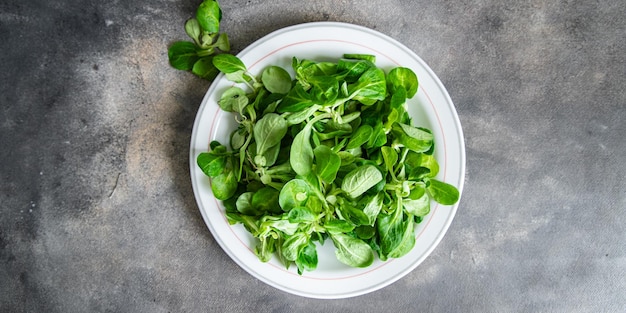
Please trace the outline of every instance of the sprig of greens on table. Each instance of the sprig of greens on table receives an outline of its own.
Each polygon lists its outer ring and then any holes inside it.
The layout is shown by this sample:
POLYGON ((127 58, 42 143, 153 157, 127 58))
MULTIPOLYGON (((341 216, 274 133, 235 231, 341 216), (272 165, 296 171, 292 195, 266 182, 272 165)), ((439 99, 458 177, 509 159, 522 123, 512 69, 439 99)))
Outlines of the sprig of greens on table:
POLYGON ((299 274, 316 269, 318 261, 316 245, 332 241, 338 261, 354 267, 366 267, 372 264, 377 254, 380 260, 402 257, 415 246, 414 229, 430 211, 431 199, 446 206, 458 202, 459 193, 456 187, 436 179, 439 167, 434 155, 434 137, 429 129, 413 126, 405 103, 418 92, 418 78, 410 68, 398 67, 386 72, 375 65, 375 56, 362 54, 346 54, 335 62, 318 62, 294 57, 292 61, 293 78, 283 67, 267 66, 258 77, 251 73, 240 59, 228 53, 215 54, 215 47, 228 52, 227 35, 218 35, 221 12, 216 1, 206 0, 200 6, 195 18, 186 23, 187 33, 194 39, 194 43, 175 43, 169 50, 170 62, 174 67, 191 71, 201 77, 211 79, 219 72, 224 73, 226 79, 243 85, 229 87, 221 95, 218 105, 222 110, 234 113, 239 127, 231 133, 229 147, 217 141, 210 142, 210 151, 197 155, 197 165, 211 180, 211 188, 215 197, 223 201, 229 223, 242 225, 259 241, 254 253, 265 263, 275 256, 288 268, 295 263, 299 274))
POLYGON ((188 19, 185 24, 185 30, 187 34, 193 41, 178 41, 173 43, 168 50, 168 58, 172 67, 181 70, 190 71, 194 74, 202 78, 209 80, 213 80, 220 72, 214 66, 212 62, 214 55, 220 53, 226 53, 230 51, 230 44, 229 39, 226 33, 220 33, 220 24, 222 17, 222 11, 217 1, 211 0, 205 0, 199 6, 196 12, 196 17, 188 19))

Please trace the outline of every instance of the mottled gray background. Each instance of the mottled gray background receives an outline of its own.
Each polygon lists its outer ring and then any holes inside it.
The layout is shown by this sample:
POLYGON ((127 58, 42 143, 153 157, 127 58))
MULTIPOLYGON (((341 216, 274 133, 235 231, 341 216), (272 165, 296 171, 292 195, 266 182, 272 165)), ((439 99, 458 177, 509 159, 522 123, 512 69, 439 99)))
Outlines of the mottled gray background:
POLYGON ((288 312, 299 311, 348 312, 624 312, 626 306, 626 139, 626 1, 417 1, 413 0, 309 1, 222 1, 224 27, 236 52, 270 32, 286 26, 311 21, 342 21, 373 28, 402 42, 423 58, 441 78, 457 107, 465 134, 467 154, 467 182, 458 213, 447 234, 431 256, 413 272, 385 289, 355 298, 327 301, 297 297, 271 288, 243 271, 220 248, 204 224, 193 198, 187 159, 193 119, 209 83, 168 67, 166 49, 175 40, 186 39, 182 23, 193 14, 200 0, 156 0, 151 1, 3 0, 0 4, 0 312, 288 312))

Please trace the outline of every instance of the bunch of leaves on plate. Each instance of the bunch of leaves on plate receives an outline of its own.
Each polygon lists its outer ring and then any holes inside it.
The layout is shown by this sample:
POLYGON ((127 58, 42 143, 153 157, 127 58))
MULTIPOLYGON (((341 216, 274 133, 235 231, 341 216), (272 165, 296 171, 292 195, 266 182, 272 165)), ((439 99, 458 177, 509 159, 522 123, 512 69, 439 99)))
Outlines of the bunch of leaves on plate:
POLYGON ((222 11, 217 1, 213 0, 204 0, 199 6, 196 12, 196 17, 186 21, 185 26, 185 30, 187 34, 193 41, 178 41, 172 44, 168 50, 168 58, 171 65, 175 68, 181 70, 190 71, 194 74, 202 78, 209 80, 213 80, 219 72, 213 65, 212 60, 214 55, 220 52, 230 52, 230 45, 228 37, 226 33, 220 33, 220 23, 222 16, 222 11))
POLYGON ((285 69, 275 66, 266 67, 258 78, 252 75, 241 60, 231 55, 223 54, 213 57, 213 64, 231 81, 244 84, 247 91, 235 85, 224 91, 218 103, 222 110, 235 113, 238 127, 230 136, 230 149, 221 143, 212 141, 209 152, 198 154, 197 163, 204 173, 212 178, 211 187, 215 197, 224 201, 227 218, 231 224, 241 223, 259 242, 255 252, 261 261, 268 261, 274 255, 288 267, 295 262, 299 274, 315 269, 318 262, 316 244, 332 240, 338 260, 352 267, 366 267, 373 263, 376 253, 381 260, 401 257, 409 252, 415 244, 414 228, 429 213, 431 199, 445 205, 455 204, 460 194, 454 186, 435 179, 439 166, 433 154, 433 135, 430 130, 413 126, 406 110, 406 101, 417 93, 418 81, 414 71, 399 66, 386 73, 375 65, 375 57, 370 55, 347 54, 335 62, 318 62, 293 58, 292 63, 295 79, 285 69))

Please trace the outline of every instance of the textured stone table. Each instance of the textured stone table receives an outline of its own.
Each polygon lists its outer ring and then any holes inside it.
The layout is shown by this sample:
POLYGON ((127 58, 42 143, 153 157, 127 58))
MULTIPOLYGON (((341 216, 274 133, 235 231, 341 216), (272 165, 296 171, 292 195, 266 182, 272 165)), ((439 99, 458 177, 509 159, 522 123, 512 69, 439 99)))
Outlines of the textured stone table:
POLYGON ((173 41, 185 39, 183 24, 201 1, 42 1, 4 0, 0 6, 0 312, 408 312, 623 312, 626 307, 626 96, 626 2, 622 1, 378 1, 222 1, 224 27, 236 52, 270 32, 286 26, 313 21, 341 21, 373 28, 402 42, 422 57, 441 78, 457 108, 465 134, 467 154, 466 185, 456 218, 440 245, 417 269, 390 286, 364 296, 340 300, 316 300, 290 295, 264 284, 240 268, 223 252, 205 225, 195 202, 189 177, 188 150, 193 119, 209 83, 168 67, 166 49, 173 41))

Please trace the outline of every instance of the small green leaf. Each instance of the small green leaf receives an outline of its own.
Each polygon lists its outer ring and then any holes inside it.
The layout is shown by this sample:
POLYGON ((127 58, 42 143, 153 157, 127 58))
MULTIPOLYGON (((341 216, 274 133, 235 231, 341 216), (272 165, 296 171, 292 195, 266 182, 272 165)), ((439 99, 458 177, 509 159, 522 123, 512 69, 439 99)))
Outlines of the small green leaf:
MULTIPOLYGON (((405 89, 403 88, 399 88, 395 90, 394 90, 391 97, 389 107, 396 111, 399 116, 399 109, 404 108, 404 106, 406 102, 407 97, 407 93, 405 89)), ((397 120, 399 118, 395 118, 397 119, 390 123, 391 124, 397 120)), ((388 117, 388 121, 390 120, 388 117)))
POLYGON ((221 174, 224 169, 226 162, 226 157, 218 155, 208 152, 203 152, 198 155, 197 159, 197 163, 200 168, 207 176, 211 177, 215 177, 221 174))
POLYGON ((221 33, 214 44, 217 48, 224 52, 229 52, 230 50, 230 42, 227 34, 225 33, 221 33))
POLYGON ((234 195, 237 189, 237 184, 238 186, 236 175, 234 169, 225 168, 225 170, 219 175, 213 178, 211 185, 212 190, 215 197, 220 200, 224 200, 228 199, 234 195))
POLYGON ((407 254, 414 246, 416 241, 414 231, 414 218, 410 215, 406 220, 402 222, 402 234, 399 243, 396 248, 391 251, 387 254, 387 257, 392 258, 399 258, 407 254))
POLYGON ((355 234, 356 234, 358 238, 365 240, 373 238, 376 234, 376 228, 372 226, 368 225, 362 225, 355 228, 355 234))
POLYGON ((199 45, 203 50, 207 51, 202 53, 206 53, 206 55, 214 54, 215 50, 213 46, 212 45, 214 39, 217 34, 218 33, 208 33, 204 31, 203 31, 200 38, 199 45))
POLYGON ((294 125, 299 124, 303 122, 314 114, 321 106, 318 105, 314 105, 301 111, 295 112, 288 112, 283 114, 289 125, 294 125))
POLYGON ((346 146, 346 149, 351 149, 359 147, 369 141, 373 133, 373 129, 370 125, 364 124, 359 127, 350 138, 346 146))
POLYGON ((281 213, 282 211, 279 205, 279 191, 273 188, 269 187, 263 187, 254 193, 252 197, 250 202, 252 206, 258 211, 263 213, 267 212, 276 213, 281 213))
POLYGON ((231 199, 224 201, 224 204, 229 203, 229 207, 231 203, 234 209, 226 212, 226 217, 229 223, 229 224, 233 225, 237 223, 241 223, 250 233, 256 234, 258 230, 258 220, 254 217, 244 215, 238 212, 234 206, 236 199, 235 197, 231 198, 231 199))
POLYGON ((343 233, 331 233, 331 238, 336 248, 335 253, 338 260, 347 265, 354 267, 366 267, 372 264, 374 260, 374 253, 370 246, 362 240, 357 238, 352 237, 343 233))
POLYGON ((408 180, 418 180, 427 177, 431 178, 436 176, 439 171, 439 167, 438 163, 433 155, 428 154, 424 153, 418 153, 411 151, 409 151, 406 156, 404 165, 408 180))
POLYGON ((389 214, 381 213, 377 219, 376 224, 378 232, 381 251, 380 252, 384 258, 388 257, 389 253, 396 249, 401 244, 405 230, 403 223, 403 216, 404 216, 402 208, 398 208, 394 206, 394 210, 389 214))
POLYGON ((260 166, 269 167, 273 165, 275 163, 279 156, 281 148, 280 141, 279 144, 277 144, 267 149, 266 150, 261 156, 264 160, 264 164, 263 165, 256 163, 260 166))
POLYGON ((286 94, 290 91, 292 79, 288 72, 282 68, 277 66, 269 66, 262 72, 261 80, 265 88, 272 93, 286 94))
POLYGON ((288 218, 291 223, 311 223, 316 221, 317 219, 317 214, 310 209, 311 208, 303 207, 296 207, 292 209, 291 209, 288 214, 288 218))
POLYGON ((204 79, 212 80, 218 75, 219 71, 213 66, 212 61, 212 57, 204 57, 197 60, 194 64, 192 69, 192 73, 204 79))
POLYGON ((276 239, 272 236, 267 236, 259 238, 260 242, 255 248, 255 254, 261 262, 268 262, 272 256, 275 251, 275 245, 276 239))
POLYGON ((401 88, 405 89, 407 98, 412 98, 416 93, 418 89, 418 79, 415 73, 411 69, 403 67, 398 67, 391 70, 387 76, 387 80, 392 93, 401 88))
POLYGON ((245 64, 237 57, 233 55, 229 54, 219 54, 214 56, 213 61, 214 66, 219 70, 225 74, 234 73, 239 71, 243 71, 243 72, 247 71, 245 64))
POLYGON ((253 216, 258 215, 259 212, 258 212, 252 207, 251 202, 252 197, 254 193, 252 192, 245 192, 238 196, 236 203, 236 207, 239 212, 245 215, 253 216))
POLYGON ((250 77, 248 76, 244 70, 240 70, 233 72, 229 73, 225 73, 225 77, 230 81, 237 83, 244 83, 250 81, 250 77))
POLYGON ((168 58, 171 65, 173 67, 180 70, 191 70, 198 59, 197 48, 195 44, 191 42, 185 41, 178 41, 171 45, 168 50, 168 58))
POLYGON ((309 91, 313 99, 320 104, 332 103, 339 95, 339 83, 336 77, 332 76, 313 76, 309 77, 308 81, 312 88, 309 91))
POLYGON ((198 22, 195 18, 190 18, 192 19, 187 20, 185 24, 185 30, 188 36, 196 42, 200 42, 201 30, 200 26, 198 22))
POLYGON ((313 193, 309 184, 305 181, 301 179, 292 179, 284 185, 280 192, 279 197, 279 204, 283 211, 287 212, 296 207, 304 206, 307 201, 309 196, 313 193))
POLYGON ((369 61, 369 62, 374 63, 376 62, 376 56, 368 54, 344 54, 343 57, 347 59, 353 59, 369 61))
POLYGON ((324 225, 325 230, 330 233, 347 233, 353 231, 355 227, 355 225, 344 220, 338 219, 332 219, 329 221, 327 221, 324 225))
POLYGON ((381 149, 382 155, 387 169, 390 173, 394 173, 394 167, 396 164, 398 160, 398 155, 396 151, 392 148, 388 146, 382 146, 381 149))
POLYGON ((308 244, 309 240, 305 234, 301 232, 298 232, 293 235, 287 238, 284 242, 282 246, 282 253, 285 258, 290 261, 295 261, 303 248, 308 244))
POLYGON ((316 247, 314 243, 309 240, 308 244, 303 248, 298 255, 297 259, 295 261, 299 274, 302 275, 304 271, 312 271, 316 269, 318 262, 318 257, 316 247))
POLYGON ((335 179, 338 171, 341 165, 341 160, 338 154, 333 151, 328 146, 320 145, 313 150, 316 164, 315 171, 318 176, 325 182, 328 184, 332 183, 335 179))
POLYGON ((313 163, 314 154, 313 149, 310 142, 311 132, 311 124, 307 124, 295 137, 291 145, 290 159, 290 163, 294 171, 298 174, 304 176, 311 172, 313 163))
POLYGON ((365 144, 365 148, 369 149, 372 148, 377 148, 381 147, 387 143, 387 136, 384 129, 382 122, 378 121, 373 128, 372 134, 369 139, 367 143, 365 144))
POLYGON ((429 150, 432 146, 434 137, 433 137, 432 133, 426 131, 420 128, 414 127, 406 124, 400 123, 395 123, 392 127, 392 132, 398 141, 407 148, 415 152, 425 152, 429 150))
POLYGON ((341 189, 345 192, 352 198, 356 198, 365 192, 372 187, 379 183, 383 178, 382 174, 375 166, 371 165, 366 165, 357 168, 346 175, 343 180, 341 185, 341 189))
POLYGON ((380 68, 372 67, 363 73, 355 83, 348 86, 349 94, 354 95, 353 99, 359 101, 365 105, 373 105, 376 101, 385 100, 387 91, 386 86, 385 73, 380 68))
POLYGON ((341 160, 341 165, 342 167, 347 166, 354 163, 356 156, 351 153, 347 151, 340 151, 337 153, 341 160))
POLYGON ((426 192, 425 187, 417 185, 410 193, 409 198, 404 198, 402 202, 404 208, 408 213, 413 215, 422 217, 427 215, 430 211, 430 198, 426 192))
POLYGON ((352 126, 348 123, 339 123, 333 120, 329 120, 325 123, 319 123, 315 128, 320 132, 316 132, 320 141, 324 141, 329 139, 333 139, 344 136, 344 135, 348 135, 352 133, 352 126))
POLYGON ((450 205, 454 204, 458 201, 459 197, 459 192, 457 188, 447 183, 434 179, 430 179, 427 189, 428 192, 435 201, 441 204, 446 205, 450 205))
POLYGON ((231 134, 230 143, 232 149, 235 150, 239 150, 245 143, 248 135, 245 129, 241 127, 235 131, 231 134))
POLYGON ((382 193, 377 193, 376 195, 370 198, 365 198, 365 204, 362 209, 363 213, 367 216, 369 220, 368 225, 374 225, 377 217, 381 211, 383 206, 383 197, 382 193))
POLYGON ((341 72, 346 82, 351 83, 355 82, 365 71, 374 66, 372 62, 360 60, 347 60, 343 59, 338 61, 337 67, 337 71, 341 72))
POLYGON ((218 33, 219 31, 222 14, 221 10, 217 1, 210 0, 206 0, 200 4, 196 12, 196 18, 201 28, 205 31, 209 33, 218 33))
POLYGON ((365 225, 369 225, 369 217, 361 210, 353 206, 353 204, 346 200, 338 197, 339 203, 337 207, 340 217, 350 222, 356 226, 365 225))
POLYGON ((274 229, 282 232, 287 235, 291 235, 295 234, 298 230, 299 224, 290 222, 283 216, 278 217, 266 215, 262 218, 262 222, 259 228, 259 233, 263 232, 269 229, 274 229))
POLYGON ((243 109, 248 103, 249 101, 244 90, 238 87, 231 87, 222 94, 218 104, 223 111, 241 113, 243 109))
POLYGON ((278 105, 276 109, 277 113, 294 112, 298 112, 303 110, 314 105, 310 95, 306 92, 301 84, 297 83, 287 94, 278 105))
POLYGON ((270 113, 263 116, 254 126, 254 137, 256 144, 256 151, 257 155, 262 155, 269 149, 279 144, 288 131, 288 125, 284 118, 275 113, 270 113))
POLYGON ((209 146, 212 151, 212 152, 222 154, 226 152, 227 150, 227 148, 218 141, 216 140, 212 140, 214 141, 211 141, 209 146))

